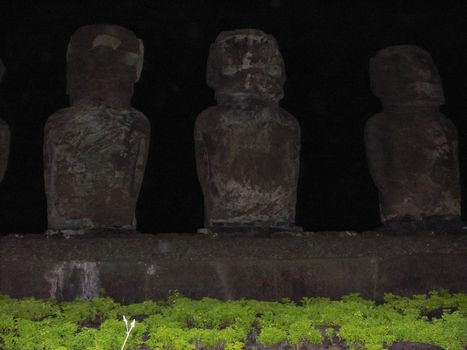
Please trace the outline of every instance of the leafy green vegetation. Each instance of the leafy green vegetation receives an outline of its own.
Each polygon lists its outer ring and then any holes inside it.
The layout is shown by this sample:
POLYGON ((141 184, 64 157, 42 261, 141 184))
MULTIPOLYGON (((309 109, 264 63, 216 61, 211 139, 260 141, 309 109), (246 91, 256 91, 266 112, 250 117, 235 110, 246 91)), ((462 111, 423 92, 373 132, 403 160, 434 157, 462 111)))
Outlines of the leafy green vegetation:
POLYGON ((109 298, 100 298, 89 301, 59 302, 29 298, 16 299, 0 295, 0 348, 6 350, 107 350, 120 349, 127 336, 126 349, 135 349, 141 345, 158 350, 240 350, 248 346, 262 348, 281 344, 296 349, 305 344, 321 344, 325 341, 345 341, 351 349, 385 350, 395 342, 408 341, 433 344, 448 350, 463 350, 467 343, 467 294, 451 294, 443 290, 406 298, 386 293, 384 303, 379 305, 353 294, 336 301, 325 298, 304 298, 299 304, 286 299, 276 302, 248 300, 223 301, 207 298, 195 301, 176 294, 163 301, 147 301, 138 304, 121 305, 109 298), (137 321, 130 336, 121 315, 137 321))

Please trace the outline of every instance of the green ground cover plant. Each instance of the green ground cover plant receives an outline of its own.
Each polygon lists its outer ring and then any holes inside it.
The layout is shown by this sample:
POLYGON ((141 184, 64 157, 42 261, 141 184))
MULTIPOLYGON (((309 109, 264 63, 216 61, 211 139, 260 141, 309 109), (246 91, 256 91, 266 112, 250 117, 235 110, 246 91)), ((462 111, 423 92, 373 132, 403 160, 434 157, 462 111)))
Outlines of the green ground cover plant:
POLYGON ((377 304, 354 293, 337 301, 319 297, 302 299, 298 304, 287 299, 276 302, 249 300, 220 301, 209 297, 194 301, 177 293, 162 301, 150 301, 129 305, 121 305, 110 298, 99 298, 89 301, 57 302, 50 300, 37 300, 32 298, 14 299, 7 296, 0 296, 0 348, 6 350, 106 350, 121 349, 123 343, 126 349, 185 350, 221 350, 262 349, 279 345, 298 350, 304 345, 329 343, 337 339, 346 343, 350 349, 382 350, 400 341, 427 343, 439 346, 447 350, 463 350, 467 345, 467 294, 452 294, 444 289, 424 295, 405 297, 386 294, 384 303, 377 304), (129 320, 135 320, 130 335, 129 320), (127 322, 121 321, 125 315, 127 322))

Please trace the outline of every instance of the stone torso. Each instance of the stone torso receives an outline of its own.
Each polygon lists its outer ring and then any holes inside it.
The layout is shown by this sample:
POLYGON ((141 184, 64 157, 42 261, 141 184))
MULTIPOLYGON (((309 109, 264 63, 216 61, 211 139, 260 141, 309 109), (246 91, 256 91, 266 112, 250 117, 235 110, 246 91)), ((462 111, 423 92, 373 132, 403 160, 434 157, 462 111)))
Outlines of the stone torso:
POLYGON ((365 134, 367 145, 367 153, 370 170, 380 193, 381 214, 383 222, 396 218, 408 218, 418 220, 430 217, 450 218, 460 216, 460 199, 459 176, 457 150, 457 133, 453 124, 443 115, 436 110, 427 108, 421 110, 406 108, 395 111, 386 111, 374 116, 368 121, 365 134))
POLYGON ((103 227, 114 227, 130 229, 136 228, 134 215, 136 203, 142 180, 148 151, 150 123, 143 114, 132 108, 120 110, 101 106, 88 106, 84 105, 67 108, 59 111, 49 118, 46 125, 44 150, 45 162, 45 181, 48 205, 49 229, 77 229, 103 227))
POLYGON ((223 106, 212 107, 199 114, 196 124, 195 137, 197 149, 198 171, 205 198, 206 221, 208 226, 219 225, 241 226, 245 225, 274 226, 282 227, 293 224, 295 215, 296 187, 298 175, 300 133, 298 124, 294 117, 276 105, 268 105, 253 110, 223 106))

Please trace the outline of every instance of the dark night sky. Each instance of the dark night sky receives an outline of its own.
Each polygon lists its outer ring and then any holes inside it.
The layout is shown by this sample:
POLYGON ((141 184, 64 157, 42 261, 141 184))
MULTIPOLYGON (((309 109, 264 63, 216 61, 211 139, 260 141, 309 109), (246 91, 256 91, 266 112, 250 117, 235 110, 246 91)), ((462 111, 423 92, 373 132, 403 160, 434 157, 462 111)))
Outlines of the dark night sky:
MULTIPOLYGON (((390 45, 413 44, 422 46, 431 53, 443 80, 446 102, 442 110, 458 127, 461 144, 460 149, 461 176, 467 179, 467 14, 461 2, 446 1, 429 5, 427 1, 325 1, 251 0, 247 2, 231 0, 157 1, 153 0, 101 1, 4 1, 0 4, 0 56, 8 70, 0 89, 0 116, 11 126, 12 142, 9 168, 0 189, 0 232, 43 232, 46 227, 46 211, 42 167, 42 146, 43 128, 48 116, 68 104, 65 92, 65 53, 69 38, 79 26, 94 23, 109 23, 121 25, 133 30, 145 43, 145 63, 141 80, 136 87, 132 105, 147 115, 152 125, 151 151, 137 211, 138 227, 142 232, 192 232, 203 224, 203 204, 195 170, 193 128, 197 113, 214 104, 213 91, 205 85, 205 68, 209 45, 220 31, 241 28, 258 28, 277 37, 285 62, 288 79, 282 106, 296 116, 302 128, 301 170, 296 222, 307 230, 366 229, 379 225, 377 193, 368 173, 364 151, 363 130, 365 121, 380 109, 379 101, 369 91, 368 60, 380 49, 390 45)), ((463 180, 464 199, 467 194, 467 180, 463 180)), ((464 220, 467 213, 464 205, 464 220)))

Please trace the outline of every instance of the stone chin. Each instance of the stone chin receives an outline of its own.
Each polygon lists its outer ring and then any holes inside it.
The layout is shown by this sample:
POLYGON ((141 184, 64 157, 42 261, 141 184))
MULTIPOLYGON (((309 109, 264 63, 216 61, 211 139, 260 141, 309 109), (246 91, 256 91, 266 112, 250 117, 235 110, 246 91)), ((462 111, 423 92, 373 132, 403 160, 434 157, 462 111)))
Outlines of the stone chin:
POLYGON ((435 102, 440 104, 444 104, 445 100, 443 90, 441 84, 428 82, 419 81, 408 84, 407 89, 414 92, 416 96, 419 96, 420 100, 425 100, 435 102))
POLYGON ((444 104, 445 102, 442 84, 423 81, 416 81, 403 84, 402 83, 390 84, 384 85, 383 81, 378 89, 373 89, 373 93, 382 101, 383 106, 394 106, 417 105, 435 105, 439 106, 444 104))
POLYGON ((267 74, 256 71, 248 71, 248 70, 239 73, 233 76, 224 77, 225 81, 222 88, 216 88, 216 95, 247 96, 253 97, 264 100, 269 100, 277 102, 283 97, 283 89, 281 83, 267 74))

